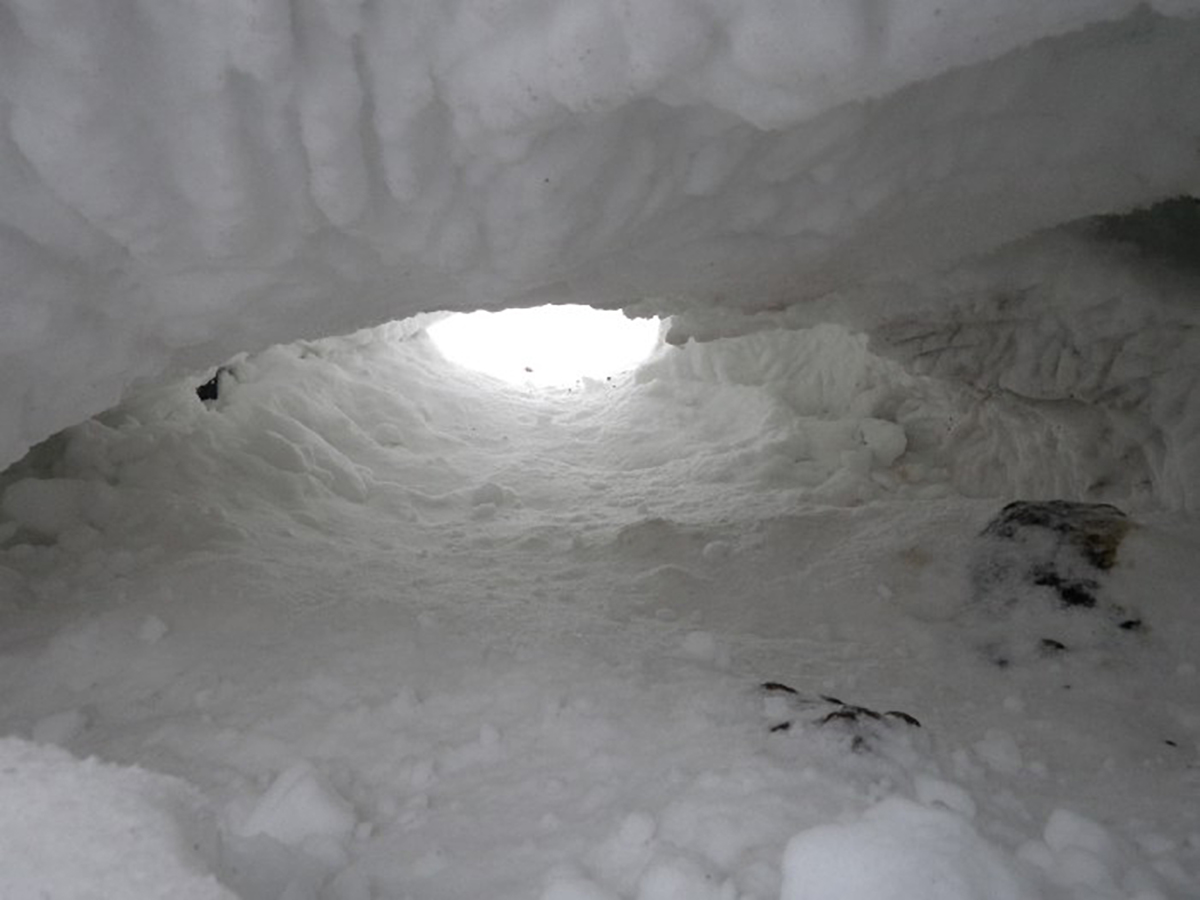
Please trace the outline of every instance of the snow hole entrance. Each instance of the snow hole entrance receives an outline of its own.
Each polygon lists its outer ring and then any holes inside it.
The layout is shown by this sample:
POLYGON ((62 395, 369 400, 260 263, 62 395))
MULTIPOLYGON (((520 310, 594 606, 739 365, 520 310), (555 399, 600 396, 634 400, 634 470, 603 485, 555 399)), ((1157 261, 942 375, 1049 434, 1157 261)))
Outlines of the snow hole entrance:
POLYGON ((483 373, 512 384, 549 388, 570 386, 586 378, 603 380, 634 368, 646 360, 659 343, 660 319, 628 319, 623 313, 575 305, 550 305, 533 308, 451 315, 427 328, 428 334, 444 357, 460 366, 483 373))

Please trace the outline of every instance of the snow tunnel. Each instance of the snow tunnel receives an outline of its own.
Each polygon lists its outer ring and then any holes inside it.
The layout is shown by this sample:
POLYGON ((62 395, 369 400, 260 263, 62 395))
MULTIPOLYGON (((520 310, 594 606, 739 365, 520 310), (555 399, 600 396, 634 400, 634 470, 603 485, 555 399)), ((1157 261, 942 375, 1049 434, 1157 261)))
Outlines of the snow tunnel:
POLYGON ((0 896, 334 900, 490 898, 549 900, 1192 900, 1200 879, 1200 623, 1194 588, 1200 572, 1200 3, 1184 0, 862 2, 677 0, 223 0, 219 3, 0 0, 0 844, 0 896), (585 359, 607 341, 608 321, 639 331, 629 355, 585 359), (534 325, 541 309, 553 321, 579 308, 597 316, 571 332, 534 325), (456 350, 445 334, 470 318, 486 329, 456 350))

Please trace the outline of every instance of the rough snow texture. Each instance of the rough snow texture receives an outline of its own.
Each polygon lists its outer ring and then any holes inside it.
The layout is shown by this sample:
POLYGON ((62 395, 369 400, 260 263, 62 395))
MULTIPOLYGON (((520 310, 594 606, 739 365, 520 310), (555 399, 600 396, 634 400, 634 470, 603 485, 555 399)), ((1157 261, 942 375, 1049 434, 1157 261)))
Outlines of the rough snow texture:
POLYGON ((0 463, 10 463, 35 441, 114 404, 133 381, 221 362, 238 350, 351 329, 424 310, 570 300, 694 311, 677 333, 706 328, 704 311, 777 309, 872 277, 925 272, 1069 220, 1200 189, 1196 142, 1200 134, 1200 26, 1192 0, 1039 2, 783 3, 398 0, 389 3, 247 0, 194 4, 7 0, 0 8, 0 252, 5 287, 0 316, 0 463))
POLYGON ((989 441, 990 425, 1017 415, 1032 429, 1051 432, 1068 445, 1081 428, 1094 441, 1075 477, 1025 494, 1083 499, 1136 487, 1147 489, 1165 506, 1189 509, 1200 507, 1200 310, 1195 298, 1200 285, 1192 274, 1172 269, 1130 246, 1099 241, 1087 227, 1072 227, 1037 236, 932 277, 887 279, 833 293, 819 300, 747 318, 714 314, 699 332, 702 337, 780 327, 799 328, 834 319, 871 333, 870 350, 902 363, 911 375, 929 375, 975 389, 976 402, 950 425, 962 435, 970 476, 956 485, 965 492, 1002 494, 1011 489, 1010 471, 1024 470, 1028 443, 1014 439, 1007 448, 1011 463, 1005 471, 969 466, 972 443, 989 441))
POLYGON ((414 322, 234 358, 216 401, 200 402, 192 378, 163 383, 45 442, 0 476, 0 732, 171 775, 78 761, 53 748, 0 742, 0 849, 34 847, 17 868, 0 858, 0 897, 92 898, 89 871, 128 879, 146 852, 146 880, 99 893, 122 900, 221 895, 209 872, 241 900, 914 900, 1194 900, 1200 877, 1200 695, 1196 662, 1200 531, 1193 517, 1157 510, 1140 485, 1149 471, 1134 459, 1128 481, 1110 479, 1113 449, 1101 418, 1033 419, 1024 408, 997 404, 967 430, 955 427, 980 401, 975 390, 913 373, 871 352, 865 337, 831 324, 666 347, 637 372, 547 393, 513 388, 447 364, 414 322), (1003 503, 966 492, 985 475, 1014 493, 1077 489, 1128 505, 1134 522, 1105 578, 1106 598, 1143 616, 1147 627, 1133 632, 1042 601, 1041 588, 1013 583, 1015 615, 996 621, 979 615, 970 576, 980 532, 1003 503), (1071 652, 1015 657, 1003 670, 980 651, 997 629, 1021 647, 1054 635, 1068 613, 1076 629, 1102 624, 1109 639, 1072 641, 1071 652), (825 718, 803 699, 821 695, 919 718, 922 728, 825 718), (178 837, 213 819, 217 837, 195 848, 178 837), (793 685, 804 697, 757 688, 766 679, 793 685))
POLYGON ((1016 875, 1000 854, 979 837, 967 819, 952 812, 892 797, 866 812, 860 821, 850 824, 822 825, 798 834, 789 842, 784 861, 782 900, 931 900, 1026 900, 1035 890, 1016 875))
POLYGON ((80 761, 64 751, 7 737, 0 741, 0 894, 7 900, 35 900, 39 898, 128 898, 132 900, 236 900, 214 877, 198 851, 205 847, 212 852, 214 833, 198 793, 179 780, 137 769, 108 765, 93 759, 80 761))

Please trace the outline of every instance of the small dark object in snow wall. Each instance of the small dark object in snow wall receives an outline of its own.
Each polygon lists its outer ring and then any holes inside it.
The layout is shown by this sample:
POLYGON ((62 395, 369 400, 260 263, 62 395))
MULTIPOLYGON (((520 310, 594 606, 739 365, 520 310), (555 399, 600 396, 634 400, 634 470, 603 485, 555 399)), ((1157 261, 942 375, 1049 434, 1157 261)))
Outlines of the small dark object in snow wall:
POLYGON ((213 401, 219 398, 219 381, 220 373, 218 372, 212 379, 196 388, 196 394, 201 401, 213 401))
POLYGON ((222 377, 226 375, 232 375, 232 370, 226 366, 221 366, 217 370, 212 378, 208 381, 196 388, 196 395, 202 401, 208 402, 218 400, 220 394, 222 377))

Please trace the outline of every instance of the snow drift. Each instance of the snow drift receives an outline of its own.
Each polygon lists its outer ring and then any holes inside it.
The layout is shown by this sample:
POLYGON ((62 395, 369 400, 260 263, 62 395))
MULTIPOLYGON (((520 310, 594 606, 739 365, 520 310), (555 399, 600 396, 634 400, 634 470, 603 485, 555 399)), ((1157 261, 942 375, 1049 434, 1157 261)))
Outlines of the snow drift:
POLYGON ((10 463, 35 441, 116 403, 129 385, 221 362, 237 351, 335 333, 423 311, 571 301, 680 314, 675 338, 745 329, 737 314, 785 310, 823 296, 822 318, 872 330, 892 300, 853 305, 830 292, 939 270, 1065 221, 1199 191, 1200 6, 1187 0, 1040 2, 782 3, 401 0, 385 3, 249 0, 199 4, 7 0, 0 8, 0 260, 5 277, 0 323, 0 463, 10 463))

